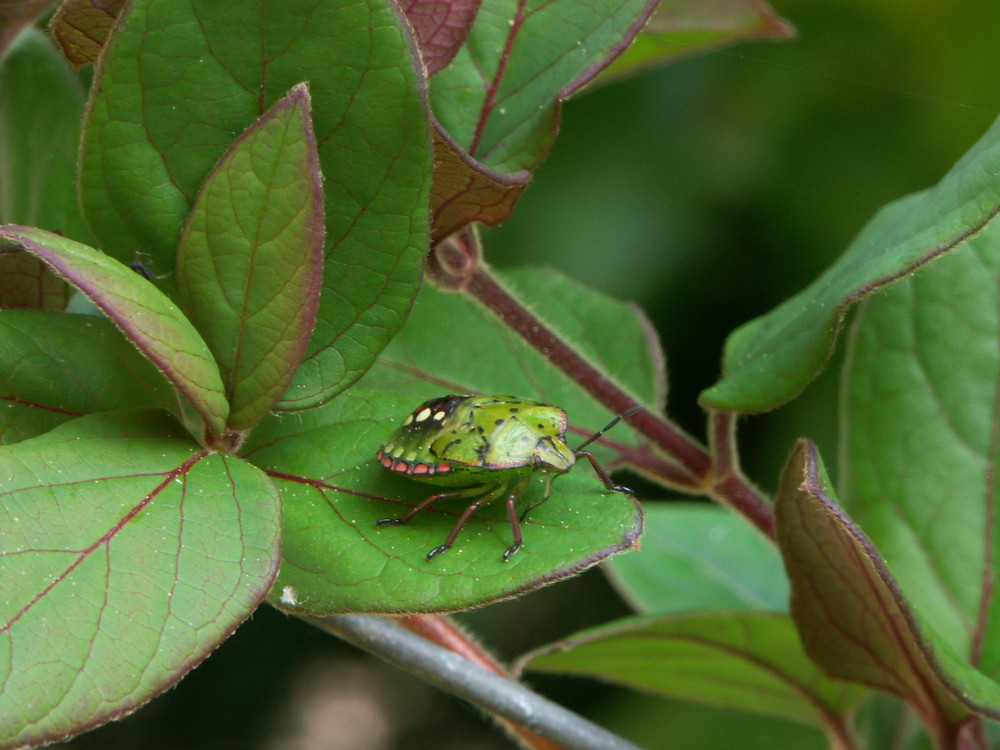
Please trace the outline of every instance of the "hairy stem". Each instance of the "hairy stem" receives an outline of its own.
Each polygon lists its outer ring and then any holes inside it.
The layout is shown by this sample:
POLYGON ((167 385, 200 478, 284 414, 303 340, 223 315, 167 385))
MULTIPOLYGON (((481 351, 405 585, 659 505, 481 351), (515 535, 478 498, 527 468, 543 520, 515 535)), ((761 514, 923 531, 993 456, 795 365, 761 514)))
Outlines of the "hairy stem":
MULTIPOLYGON (((774 539, 774 520, 772 508, 763 495, 740 473, 735 443, 735 413, 714 412, 709 418, 710 450, 706 449, 663 416, 644 410, 629 417, 629 424, 646 437, 659 452, 630 449, 622 454, 624 461, 649 478, 685 492, 708 495, 739 512, 770 538, 774 539)), ((473 231, 466 231, 438 244, 430 258, 428 273, 438 286, 469 294, 613 412, 622 414, 636 405, 635 399, 588 361, 505 288, 481 259, 478 238, 473 231)))

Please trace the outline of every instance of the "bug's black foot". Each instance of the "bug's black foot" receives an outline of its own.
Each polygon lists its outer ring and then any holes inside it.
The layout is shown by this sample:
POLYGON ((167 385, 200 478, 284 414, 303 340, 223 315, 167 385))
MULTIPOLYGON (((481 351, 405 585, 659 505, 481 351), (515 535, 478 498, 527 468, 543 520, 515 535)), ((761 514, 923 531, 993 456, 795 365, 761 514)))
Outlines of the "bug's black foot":
POLYGON ((435 557, 435 556, 445 552, 450 548, 450 545, 441 545, 431 550, 427 555, 427 560, 429 561, 435 557))
POLYGON ((396 518, 384 518, 380 519, 376 522, 376 526, 378 527, 386 525, 401 525, 405 523, 402 519, 396 518))
POLYGON ((522 544, 521 543, 517 543, 507 548, 503 554, 503 559, 505 563, 509 558, 511 556, 521 548, 522 544))
POLYGON ((634 498, 636 496, 634 491, 627 487, 621 486, 613 486, 611 489, 616 492, 622 493, 634 498))

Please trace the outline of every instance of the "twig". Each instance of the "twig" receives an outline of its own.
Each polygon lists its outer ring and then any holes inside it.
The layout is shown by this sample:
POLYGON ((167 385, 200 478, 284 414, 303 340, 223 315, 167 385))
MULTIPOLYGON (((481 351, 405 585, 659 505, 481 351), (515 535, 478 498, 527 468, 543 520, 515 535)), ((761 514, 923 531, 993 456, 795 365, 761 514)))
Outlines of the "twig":
POLYGON ((637 746, 518 684, 471 663, 466 659, 438 646, 384 618, 361 615, 336 615, 325 617, 303 617, 306 621, 413 674, 418 677, 491 713, 509 720, 570 750, 641 750, 637 746))

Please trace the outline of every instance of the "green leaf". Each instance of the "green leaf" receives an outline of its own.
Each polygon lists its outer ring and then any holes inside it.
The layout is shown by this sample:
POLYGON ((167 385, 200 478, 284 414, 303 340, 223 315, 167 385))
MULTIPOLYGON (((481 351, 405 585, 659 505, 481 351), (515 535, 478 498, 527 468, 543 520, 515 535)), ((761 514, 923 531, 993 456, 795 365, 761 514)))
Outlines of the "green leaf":
POLYGON ((775 13, 763 0, 725 0, 709 3, 699 0, 661 0, 650 19, 635 40, 602 74, 598 81, 602 84, 646 68, 742 41, 760 39, 785 39, 794 36, 794 28, 775 13))
POLYGON ((9 444, 44 433, 61 423, 89 413, 155 406, 168 411, 176 408, 174 394, 166 380, 107 319, 84 315, 35 311, 5 310, 0 313, 0 400, 5 404, 0 413, 0 443, 9 444))
POLYGON ((645 504, 645 525, 642 546, 637 553, 613 558, 606 569, 617 589, 638 611, 665 614, 708 609, 748 609, 785 613, 788 605, 788 585, 779 554, 775 546, 737 514, 725 508, 709 503, 665 502, 645 504))
POLYGON ((702 614, 635 617, 578 633, 519 658, 518 668, 594 677, 650 692, 718 706, 778 716, 822 726, 832 734, 844 735, 848 716, 865 693, 861 687, 825 677, 802 650, 794 625, 787 615, 743 612, 725 612, 702 614))
POLYGON ((308 89, 302 84, 277 103, 235 143, 209 175, 193 207, 178 249, 177 282, 182 301, 219 363, 231 402, 229 429, 244 431, 260 421, 284 393, 305 351, 314 322, 322 275, 323 209, 315 141, 310 122, 308 89))
POLYGON ((592 2, 573 0, 528 4, 511 0, 496 0, 481 7, 466 42, 450 65, 431 79, 431 96, 434 113, 446 130, 475 158, 494 169, 509 172, 534 168, 545 156, 557 129, 560 102, 589 81, 627 46, 657 3, 646 0, 599 0, 592 2))
POLYGON ((37 30, 27 28, 0 61, 0 165, 0 224, 11 223, 39 226, 90 244, 91 235, 80 214, 76 190, 76 166, 84 99, 84 92, 76 76, 46 36, 37 30))
POLYGON ((842 469, 840 489, 844 505, 885 557, 908 600, 963 659, 995 677, 1000 669, 1000 627, 995 583, 999 540, 996 533, 997 504, 997 384, 1000 380, 1000 296, 996 287, 1000 271, 1000 226, 993 224, 963 247, 866 304, 854 325, 845 371, 842 469))
MULTIPOLYGON (((224 431, 229 409, 218 368, 202 338, 174 304, 149 282, 133 271, 90 247, 43 230, 12 225, 0 228, 0 242, 9 241, 41 258, 94 302, 126 336, 167 378, 206 425, 218 435, 224 431)), ((189 429, 200 435, 199 424, 190 424, 189 429)))
POLYGON ((920 618, 903 595, 874 546, 835 503, 826 473, 814 446, 803 440, 796 447, 782 477, 776 505, 778 537, 792 586, 792 611, 807 654, 831 676, 863 683, 894 694, 913 706, 940 747, 951 747, 974 713, 984 712, 999 717, 1000 686, 956 657, 952 644, 941 638, 924 616, 920 618))
POLYGON ((361 375, 403 320, 417 289, 428 238, 428 204, 431 158, 425 101, 410 41, 390 0, 308 0, 265 0, 261 3, 220 3, 204 0, 179 5, 171 0, 135 0, 125 10, 102 56, 85 125, 80 175, 85 211, 107 251, 128 263, 137 247, 151 254, 156 267, 170 271, 181 231, 201 184, 238 135, 295 85, 308 80, 325 193, 326 233, 324 287, 310 348, 284 403, 285 408, 303 408, 324 401, 361 375))
POLYGON ((905 198, 881 210, 834 265, 821 275, 813 284, 766 315, 738 328, 726 341, 723 379, 702 394, 701 402, 708 407, 745 412, 769 410, 796 396, 822 368, 829 357, 846 311, 855 301, 901 278, 966 241, 984 228, 1000 210, 1000 182, 994 176, 1000 172, 1000 119, 980 141, 934 188, 905 198))
POLYGON ((5 476, 0 501, 0 681, 0 744, 6 747, 51 742, 129 712, 174 683, 212 651, 250 614, 269 588, 278 563, 280 503, 273 486, 261 472, 236 458, 202 452, 174 421, 161 412, 131 411, 87 416, 61 426, 43 436, 0 449, 0 475, 5 476))
MULTIPOLYGON (((641 512, 631 497, 606 491, 586 462, 554 482, 551 500, 532 511, 523 525, 525 546, 504 564, 501 555, 512 539, 503 503, 484 508, 470 519, 452 549, 428 562, 426 552, 443 542, 465 505, 457 501, 420 513, 406 526, 375 527, 378 519, 397 516, 435 492, 435 488, 388 472, 375 461, 375 453, 403 418, 424 400, 450 392, 511 393, 565 407, 569 416, 571 446, 605 425, 611 415, 553 365, 464 295, 444 293, 428 285, 424 288, 404 329, 363 380, 324 407, 268 419, 253 433, 243 455, 273 475, 285 503, 282 570, 270 599, 283 608, 317 613, 351 611, 386 613, 455 610, 509 597, 579 571, 620 550, 634 546, 641 527, 641 512)), ((633 307, 603 298, 557 275, 535 271, 507 277, 526 303, 567 336, 597 365, 647 403, 656 405, 663 398, 660 354, 633 307)), ((635 441, 624 424, 610 434, 611 443, 593 445, 595 454, 606 464, 635 441)), ((527 500, 538 499, 542 490, 540 479, 529 488, 527 500)))

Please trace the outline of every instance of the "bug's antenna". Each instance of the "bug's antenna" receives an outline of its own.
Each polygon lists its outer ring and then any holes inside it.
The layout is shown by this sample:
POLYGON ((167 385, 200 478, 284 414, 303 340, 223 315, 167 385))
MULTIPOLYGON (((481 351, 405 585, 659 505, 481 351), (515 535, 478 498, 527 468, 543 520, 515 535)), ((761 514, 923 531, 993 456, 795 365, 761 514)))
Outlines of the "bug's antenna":
POLYGON ((573 452, 579 454, 589 444, 598 439, 620 421, 643 409, 641 404, 633 407, 611 420, 606 426, 579 445, 573 452))

